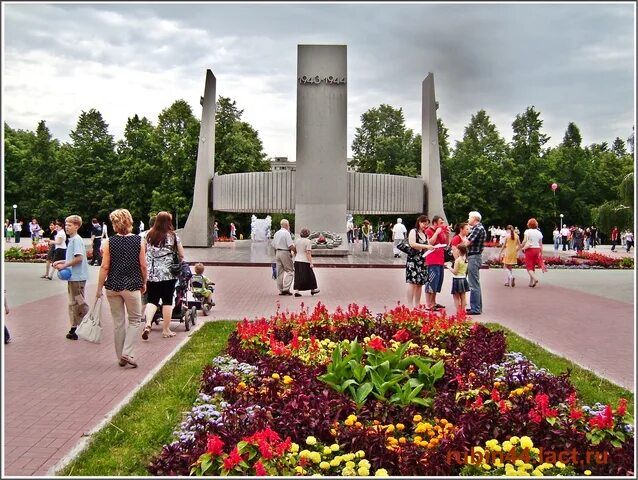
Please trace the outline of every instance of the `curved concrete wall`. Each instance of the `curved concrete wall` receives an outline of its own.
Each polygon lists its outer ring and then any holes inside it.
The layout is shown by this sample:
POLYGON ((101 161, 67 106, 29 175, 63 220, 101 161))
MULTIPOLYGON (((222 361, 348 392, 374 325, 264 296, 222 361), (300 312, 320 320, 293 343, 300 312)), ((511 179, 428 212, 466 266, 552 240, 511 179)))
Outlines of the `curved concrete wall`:
MULTIPOLYGON (((260 172, 240 173, 214 176, 211 183, 212 210, 220 211, 250 213, 295 213, 295 171, 276 171, 274 172, 260 172)), ((347 211, 357 214, 404 214, 425 212, 424 201, 424 181, 418 178, 381 174, 347 172, 347 211)))

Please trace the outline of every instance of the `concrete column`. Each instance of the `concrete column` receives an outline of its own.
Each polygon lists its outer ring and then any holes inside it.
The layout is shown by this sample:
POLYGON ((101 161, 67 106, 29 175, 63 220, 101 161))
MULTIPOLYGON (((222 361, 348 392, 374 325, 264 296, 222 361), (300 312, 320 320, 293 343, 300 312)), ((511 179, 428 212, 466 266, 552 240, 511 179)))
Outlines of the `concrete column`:
POLYGON ((296 154, 295 233, 306 227, 313 231, 330 231, 341 235, 346 246, 345 236, 347 193, 347 171, 346 166, 347 142, 347 47, 343 45, 298 45, 296 154))
POLYGON ((211 70, 207 69, 206 73, 205 88, 202 106, 202 112, 193 199, 193 203, 185 226, 180 233, 183 244, 189 247, 210 247, 212 242, 213 218, 209 200, 210 185, 215 169, 214 159, 215 153, 215 125, 216 103, 216 79, 211 70))
POLYGON ((422 83, 422 142, 421 175, 424 181, 427 193, 427 214, 431 219, 434 215, 438 215, 442 217, 447 221, 443 206, 439 143, 438 142, 438 129, 436 112, 437 108, 435 96, 434 81, 433 73, 429 73, 422 83))

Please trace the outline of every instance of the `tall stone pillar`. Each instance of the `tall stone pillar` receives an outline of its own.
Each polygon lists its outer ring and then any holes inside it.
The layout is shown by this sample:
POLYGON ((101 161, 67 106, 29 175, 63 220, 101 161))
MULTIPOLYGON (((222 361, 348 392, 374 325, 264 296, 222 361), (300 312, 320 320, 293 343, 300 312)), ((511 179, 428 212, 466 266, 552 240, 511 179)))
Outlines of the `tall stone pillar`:
POLYGON ((346 45, 298 45, 297 96, 295 230, 297 235, 304 226, 312 231, 330 231, 341 235, 345 241, 347 194, 347 49, 346 45))
POLYGON ((204 95, 202 105, 202 112, 193 198, 193 203, 186 224, 180 234, 182 242, 185 246, 194 247, 210 247, 212 242, 213 218, 209 200, 210 183, 214 174, 215 138, 216 90, 216 79, 211 70, 207 68, 204 95))
POLYGON ((421 174, 425 184, 427 192, 427 214, 431 219, 434 215, 438 215, 444 218, 447 224, 447 219, 443 208, 442 185, 437 118, 436 114, 437 106, 435 97, 434 80, 433 73, 429 73, 422 83, 422 131, 421 174))

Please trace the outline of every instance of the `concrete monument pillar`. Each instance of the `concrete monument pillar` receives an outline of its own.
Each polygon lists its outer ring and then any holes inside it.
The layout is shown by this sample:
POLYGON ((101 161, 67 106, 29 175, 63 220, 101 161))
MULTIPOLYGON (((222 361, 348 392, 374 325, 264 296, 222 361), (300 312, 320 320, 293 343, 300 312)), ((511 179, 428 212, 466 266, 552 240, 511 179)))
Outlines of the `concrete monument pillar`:
POLYGON ((190 247, 210 247, 212 243, 212 233, 214 221, 209 201, 210 184, 215 170, 214 160, 215 152, 215 124, 216 102, 216 79, 211 70, 207 68, 204 95, 202 105, 202 115, 199 138, 196 171, 192 206, 185 226, 180 234, 183 245, 190 247))
POLYGON ((345 225, 347 198, 347 172, 346 168, 347 138, 347 47, 343 45, 298 45, 297 96, 296 163, 295 234, 305 227, 313 231, 327 231, 337 233, 345 239, 345 225))
POLYGON ((444 218, 447 224, 447 219, 443 208, 442 185, 437 118, 436 114, 437 106, 435 98, 434 79, 433 73, 429 73, 422 83, 422 143, 421 174, 428 194, 423 197, 427 198, 427 214, 431 219, 434 215, 438 215, 444 218))

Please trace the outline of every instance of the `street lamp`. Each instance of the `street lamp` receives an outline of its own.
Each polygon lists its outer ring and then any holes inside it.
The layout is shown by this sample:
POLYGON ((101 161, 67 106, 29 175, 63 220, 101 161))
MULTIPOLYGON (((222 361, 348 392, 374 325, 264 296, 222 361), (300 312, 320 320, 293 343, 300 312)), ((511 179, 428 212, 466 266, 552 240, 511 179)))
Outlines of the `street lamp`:
POLYGON ((14 226, 17 222, 17 204, 13 204, 14 214, 14 226))
POLYGON ((563 218, 564 216, 561 212, 560 217, 561 231, 563 227, 563 218))

